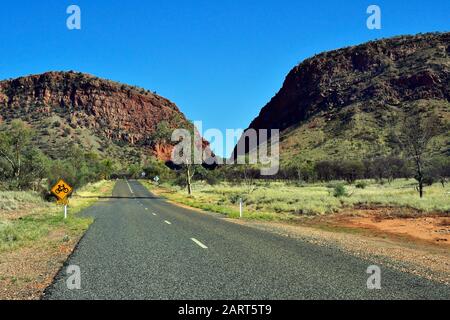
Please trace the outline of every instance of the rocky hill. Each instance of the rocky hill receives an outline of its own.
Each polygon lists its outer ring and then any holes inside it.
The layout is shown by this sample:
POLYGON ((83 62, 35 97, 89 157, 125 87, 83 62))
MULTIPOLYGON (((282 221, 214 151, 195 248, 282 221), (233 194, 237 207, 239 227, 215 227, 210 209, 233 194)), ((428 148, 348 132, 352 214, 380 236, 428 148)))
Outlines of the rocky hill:
MULTIPOLYGON (((390 153, 396 150, 397 144, 393 134, 401 118, 411 112, 421 112, 425 116, 430 113, 438 113, 445 124, 449 122, 450 100, 450 33, 435 33, 412 36, 404 36, 381 40, 320 54, 304 61, 289 72, 281 89, 263 109, 249 127, 255 129, 281 129, 281 156, 284 161, 302 161, 332 158, 358 158, 390 153)), ((449 152, 449 132, 441 137, 442 152, 449 152)))
POLYGON ((76 145, 83 149, 114 157, 124 162, 137 161, 141 158, 153 155, 164 161, 169 160, 172 147, 168 144, 152 142, 150 138, 160 123, 165 122, 169 128, 190 127, 189 123, 174 103, 147 90, 94 77, 86 74, 71 72, 49 72, 44 74, 28 76, 0 82, 0 122, 19 118, 29 123, 37 130, 36 142, 46 153, 55 158, 69 146, 76 145))

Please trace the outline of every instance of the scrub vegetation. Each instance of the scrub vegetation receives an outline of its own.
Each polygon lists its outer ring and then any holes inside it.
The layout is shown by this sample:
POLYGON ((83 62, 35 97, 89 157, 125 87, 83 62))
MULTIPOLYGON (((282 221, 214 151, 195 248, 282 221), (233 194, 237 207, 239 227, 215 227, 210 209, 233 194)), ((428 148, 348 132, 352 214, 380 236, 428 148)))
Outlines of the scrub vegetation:
POLYGON ((361 180, 351 184, 338 181, 313 183, 301 185, 286 182, 264 181, 258 180, 249 185, 224 182, 212 185, 201 182, 193 183, 193 194, 189 196, 184 188, 165 183, 159 186, 149 182, 144 182, 149 188, 170 200, 201 209, 225 214, 230 217, 239 217, 239 202, 241 198, 244 205, 244 214, 246 218, 290 220, 300 216, 311 215, 322 215, 340 212, 350 208, 365 206, 370 207, 377 207, 410 208, 423 213, 439 213, 448 215, 450 211, 450 203, 449 199, 450 185, 443 186, 438 182, 426 188, 425 197, 421 199, 418 195, 416 189, 417 182, 413 179, 398 179, 390 182, 377 182, 373 180, 361 180))

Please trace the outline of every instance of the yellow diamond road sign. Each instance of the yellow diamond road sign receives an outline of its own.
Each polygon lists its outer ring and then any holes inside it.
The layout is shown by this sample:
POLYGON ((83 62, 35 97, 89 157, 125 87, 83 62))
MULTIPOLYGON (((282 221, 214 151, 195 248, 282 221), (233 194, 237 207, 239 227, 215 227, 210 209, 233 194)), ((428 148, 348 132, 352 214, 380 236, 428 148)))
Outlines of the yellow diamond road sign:
POLYGON ((69 203, 69 199, 67 198, 63 199, 58 199, 56 203, 59 205, 68 205, 69 203))
POLYGON ((59 180, 51 190, 52 193, 60 200, 62 200, 66 198, 73 190, 73 188, 67 183, 65 181, 61 179, 62 180, 59 180))

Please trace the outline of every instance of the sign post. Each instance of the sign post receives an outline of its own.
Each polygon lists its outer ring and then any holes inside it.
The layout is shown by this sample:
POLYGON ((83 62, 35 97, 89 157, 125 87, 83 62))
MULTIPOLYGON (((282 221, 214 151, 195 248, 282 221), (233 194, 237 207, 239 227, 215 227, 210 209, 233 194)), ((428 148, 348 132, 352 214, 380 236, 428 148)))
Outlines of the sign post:
POLYGON ((57 198, 57 204, 62 205, 64 205, 64 219, 67 219, 67 215, 68 205, 69 203, 68 196, 72 193, 73 189, 69 184, 64 181, 64 180, 60 179, 52 188, 51 191, 57 198))

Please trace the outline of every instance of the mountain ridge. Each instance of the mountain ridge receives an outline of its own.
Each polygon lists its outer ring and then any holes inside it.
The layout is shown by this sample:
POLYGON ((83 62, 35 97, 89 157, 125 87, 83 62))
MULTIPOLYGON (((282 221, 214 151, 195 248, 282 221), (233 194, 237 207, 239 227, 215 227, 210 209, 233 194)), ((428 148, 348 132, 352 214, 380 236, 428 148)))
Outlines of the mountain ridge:
POLYGON ((48 138, 41 146, 52 156, 57 158, 59 140, 64 140, 66 144, 73 144, 72 137, 82 149, 92 150, 107 154, 108 147, 113 147, 123 161, 127 161, 131 158, 140 158, 150 156, 154 156, 164 161, 170 160, 171 150, 171 145, 167 143, 157 143, 148 140, 161 122, 167 123, 170 128, 177 128, 181 126, 189 127, 190 123, 176 105, 169 100, 145 89, 136 87, 78 72, 51 71, 40 74, 25 76, 14 79, 0 81, 0 122, 21 119, 38 128, 38 136, 48 138), (80 139, 85 135, 87 139, 80 139), (53 139, 53 135, 58 136, 53 139))
MULTIPOLYGON (((385 154, 394 151, 395 145, 389 146, 389 126, 397 126, 400 117, 412 110, 438 113, 444 121, 448 121, 450 95, 450 32, 421 34, 413 36, 398 36, 325 52, 304 60, 292 69, 286 77, 280 90, 261 110, 258 116, 252 121, 247 129, 281 129, 281 150, 282 158, 294 158, 300 161, 324 159, 328 157, 348 157, 352 155, 357 158, 370 155, 385 154), (365 152, 359 152, 357 145, 341 148, 343 152, 335 149, 332 144, 351 144, 356 141, 365 152)), ((241 139, 240 143, 246 143, 241 139)))

